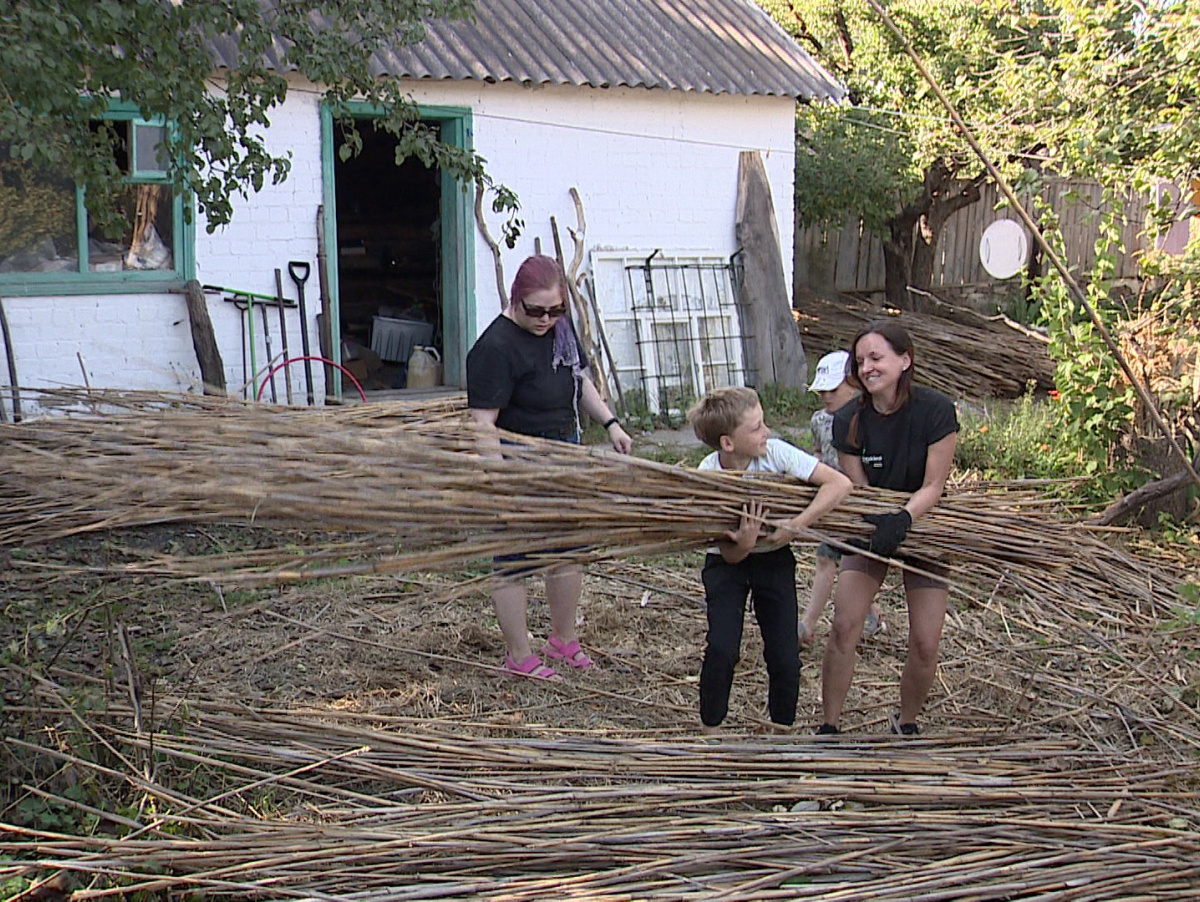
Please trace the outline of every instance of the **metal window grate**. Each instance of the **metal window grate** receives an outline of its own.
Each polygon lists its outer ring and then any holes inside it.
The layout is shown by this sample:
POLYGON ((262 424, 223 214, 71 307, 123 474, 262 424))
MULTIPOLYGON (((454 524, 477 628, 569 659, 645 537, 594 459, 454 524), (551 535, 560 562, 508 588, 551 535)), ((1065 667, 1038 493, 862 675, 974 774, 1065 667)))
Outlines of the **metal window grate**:
POLYGON ((640 388, 648 411, 672 422, 682 422, 688 406, 714 388, 746 384, 742 332, 734 286, 738 285, 737 258, 722 263, 692 262, 670 262, 659 259, 657 250, 641 263, 625 266, 640 372, 640 388))

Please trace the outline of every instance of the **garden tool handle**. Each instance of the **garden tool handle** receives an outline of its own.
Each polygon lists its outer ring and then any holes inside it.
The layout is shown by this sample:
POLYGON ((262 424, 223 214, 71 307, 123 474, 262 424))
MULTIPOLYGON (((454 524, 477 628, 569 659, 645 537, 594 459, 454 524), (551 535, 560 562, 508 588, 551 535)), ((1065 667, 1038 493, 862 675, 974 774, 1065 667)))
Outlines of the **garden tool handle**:
POLYGON ((289 261, 288 266, 288 271, 291 278, 297 283, 302 284, 308 280, 310 273, 310 263, 303 261, 289 261))

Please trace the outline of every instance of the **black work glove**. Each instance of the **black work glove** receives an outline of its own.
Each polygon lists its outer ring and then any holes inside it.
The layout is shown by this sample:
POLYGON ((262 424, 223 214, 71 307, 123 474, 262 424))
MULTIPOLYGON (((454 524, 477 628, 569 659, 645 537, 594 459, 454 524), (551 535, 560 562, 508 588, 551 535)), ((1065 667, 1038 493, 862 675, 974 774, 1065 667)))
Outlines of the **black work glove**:
POLYGON ((876 527, 870 538, 869 551, 882 557, 892 557, 904 540, 912 523, 912 518, 908 511, 903 508, 893 513, 863 515, 863 519, 876 527))

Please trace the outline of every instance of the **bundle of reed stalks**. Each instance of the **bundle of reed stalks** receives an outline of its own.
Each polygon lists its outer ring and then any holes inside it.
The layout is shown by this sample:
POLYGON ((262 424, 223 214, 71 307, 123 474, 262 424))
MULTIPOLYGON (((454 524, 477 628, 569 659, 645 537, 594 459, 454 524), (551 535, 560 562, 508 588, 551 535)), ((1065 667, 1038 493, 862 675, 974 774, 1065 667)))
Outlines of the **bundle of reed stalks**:
MULTIPOLYGON (((195 558, 163 556, 140 565, 143 572, 247 582, 283 582, 335 575, 457 569, 502 555, 528 555, 529 559, 502 565, 512 569, 547 566, 557 561, 645 557, 708 547, 737 525, 743 506, 756 499, 769 508, 768 521, 795 516, 809 504, 816 490, 795 480, 701 471, 560 443, 507 434, 502 459, 480 453, 479 434, 465 418, 362 407, 349 416, 316 416, 287 408, 202 405, 137 409, 118 414, 106 409, 0 427, 0 545, 40 542, 91 531, 164 523, 229 523, 307 532, 276 547, 195 558)), ((1026 493, 1012 493, 992 485, 951 487, 938 507, 918 520, 904 546, 907 567, 943 569, 956 585, 987 595, 1002 579, 1026 591, 1061 594, 1066 605, 1088 592, 1149 609, 1174 595, 1174 574, 1139 560, 1030 502, 1026 493)), ((860 488, 799 541, 841 546, 870 534, 862 515, 896 509, 904 496, 878 489, 860 488)))
MULTIPOLYGON (((99 766, 48 744, 39 751, 70 765, 83 781, 121 777, 148 800, 139 812, 91 811, 102 828, 74 836, 0 823, 0 874, 89 883, 88 899, 143 891, 241 898, 399 899, 690 898, 1077 899, 1189 897, 1200 877, 1200 839, 1191 827, 1200 816, 1189 770, 1060 738, 865 740, 828 743, 809 737, 729 738, 723 742, 608 740, 591 736, 551 738, 465 737, 417 720, 339 711, 285 711, 167 697, 159 700, 173 720, 158 731, 135 730, 120 704, 90 714, 89 735, 113 753, 111 766, 99 766)), ((41 709, 76 716, 60 687, 42 684, 41 709)))
POLYGON ((914 342, 917 380, 954 398, 963 397, 974 400, 1020 397, 1032 385, 1041 390, 1053 389, 1055 366, 1047 351, 1047 342, 1030 331, 1017 328, 1002 318, 989 318, 967 311, 955 311, 955 319, 907 311, 886 310, 841 294, 836 302, 808 296, 799 305, 795 315, 809 354, 823 354, 833 349, 847 348, 855 335, 874 319, 894 318, 908 331, 914 342))

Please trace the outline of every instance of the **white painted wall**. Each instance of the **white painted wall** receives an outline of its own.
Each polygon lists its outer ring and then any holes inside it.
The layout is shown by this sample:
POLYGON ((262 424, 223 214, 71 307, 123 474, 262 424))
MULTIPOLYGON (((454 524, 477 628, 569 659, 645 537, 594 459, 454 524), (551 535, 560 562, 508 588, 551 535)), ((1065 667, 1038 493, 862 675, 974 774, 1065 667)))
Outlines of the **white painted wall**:
MULTIPOLYGON (((588 249, 666 248, 731 255, 736 249, 734 232, 739 151, 761 150, 770 175, 782 248, 793 246, 793 102, 786 98, 738 97, 627 89, 602 90, 438 82, 412 84, 416 102, 473 109, 474 146, 487 161, 490 175, 518 193, 526 229, 516 247, 503 253, 507 283, 540 236, 544 251, 554 253, 549 216, 555 215, 568 261, 573 250, 567 229, 577 224, 568 188, 577 187, 584 201, 588 249)), ((67 385, 199 393, 201 383, 182 294, 125 294, 75 297, 5 297, 21 385, 33 388, 67 385)), ((310 87, 296 83, 284 108, 274 112, 268 139, 271 150, 291 152, 292 169, 288 179, 236 203, 234 221, 209 235, 201 217, 196 236, 197 278, 202 282, 273 295, 275 267, 284 269, 284 293, 292 300, 297 295, 286 269, 288 260, 309 261, 313 271, 306 288, 311 348, 317 353, 316 213, 322 197, 318 95, 310 87)), ((210 294, 209 310, 231 390, 242 385, 242 315, 234 306, 210 294)), ((475 264, 475 333, 481 331, 499 311, 491 253, 476 235, 475 264)), ((289 316, 289 346, 294 357, 301 348, 297 311, 289 316)), ((292 372, 293 391, 303 400, 303 369, 297 365, 292 372)), ((277 313, 269 311, 275 353, 280 351, 277 313)), ((323 397, 320 366, 313 367, 317 398, 323 397)), ((791 284, 791 254, 785 254, 786 284, 791 284)), ((266 359, 258 333, 260 367, 266 359)))
MULTIPOLYGON (((739 152, 760 150, 770 178, 782 248, 792 248, 794 193, 794 102, 789 98, 748 97, 627 89, 602 90, 457 83, 414 84, 413 96, 418 102, 472 108, 475 147, 486 160, 491 177, 517 192, 526 229, 516 247, 502 254, 508 285, 521 261, 534 250, 534 237, 540 237, 544 251, 554 253, 550 217, 555 216, 568 262, 573 249, 567 229, 577 224, 569 189, 576 186, 583 200, 589 249, 684 249, 730 256, 736 251, 735 224, 739 152)), ((477 326, 481 331, 499 310, 491 253, 480 238, 476 245, 477 326)), ((791 285, 791 252, 785 253, 785 284, 791 285)), ((489 217, 493 233, 498 232, 499 218, 489 217)))
MULTIPOLYGON (((273 296, 276 291, 274 269, 281 268, 284 296, 290 301, 297 301, 297 289, 287 270, 289 261, 308 262, 311 273, 304 287, 310 353, 320 355, 316 316, 320 311, 320 294, 317 265, 317 211, 323 200, 319 96, 311 86, 294 80, 285 105, 271 114, 271 127, 265 138, 270 153, 291 155, 291 170, 286 180, 278 185, 265 185, 262 190, 235 204, 235 214, 230 223, 209 234, 203 220, 197 229, 196 276, 202 285, 216 285, 273 296)), ((225 365, 227 387, 232 390, 245 384, 241 353, 242 317, 234 304, 223 301, 220 295, 209 295, 209 311, 225 365)), ((298 309, 286 310, 289 356, 295 358, 302 354, 302 336, 298 309)), ((267 308, 273 354, 279 356, 282 349, 277 307, 267 308)), ((306 389, 303 365, 288 367, 294 395, 303 405, 306 389)), ((261 371, 266 354, 261 313, 255 319, 256 356, 261 371)), ((317 403, 324 397, 323 367, 315 361, 311 366, 317 403)), ((276 375, 278 396, 286 400, 283 370, 276 375)))

